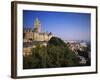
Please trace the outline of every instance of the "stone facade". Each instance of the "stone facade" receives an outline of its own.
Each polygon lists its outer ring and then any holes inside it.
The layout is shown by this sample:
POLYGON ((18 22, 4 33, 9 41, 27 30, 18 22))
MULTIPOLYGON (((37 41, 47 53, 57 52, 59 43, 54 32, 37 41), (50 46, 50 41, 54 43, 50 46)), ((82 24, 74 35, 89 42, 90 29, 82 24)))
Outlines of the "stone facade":
POLYGON ((23 31, 23 54, 24 56, 31 55, 32 54, 31 49, 37 47, 35 46, 39 44, 41 46, 47 46, 47 42, 51 39, 52 35, 52 34, 50 31, 49 33, 45 32, 41 32, 40 27, 41 29, 41 25, 39 20, 38 19, 37 17, 36 20, 34 22, 34 28, 33 29, 29 28, 24 28, 23 31))
POLYGON ((29 28, 24 29, 23 38, 24 36, 24 42, 38 41, 46 41, 50 40, 51 36, 52 38, 52 33, 50 32, 51 33, 44 32, 40 32, 40 29, 41 25, 39 20, 38 19, 37 17, 34 23, 34 28, 33 29, 29 28))

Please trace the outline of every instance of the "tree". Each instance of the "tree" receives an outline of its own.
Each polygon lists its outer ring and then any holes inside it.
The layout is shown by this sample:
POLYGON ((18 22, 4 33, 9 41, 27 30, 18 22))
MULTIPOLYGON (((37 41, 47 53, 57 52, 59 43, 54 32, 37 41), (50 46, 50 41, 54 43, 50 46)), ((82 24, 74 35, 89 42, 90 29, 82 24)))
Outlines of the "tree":
POLYGON ((51 41, 48 41, 47 47, 43 46, 39 46, 39 45, 35 48, 32 49, 32 55, 31 55, 24 57, 23 63, 24 69, 37 68, 47 68, 62 67, 73 66, 77 66, 78 64, 78 60, 76 56, 68 47, 66 43, 64 43, 64 41, 59 38, 55 37, 53 37, 49 40, 51 41))

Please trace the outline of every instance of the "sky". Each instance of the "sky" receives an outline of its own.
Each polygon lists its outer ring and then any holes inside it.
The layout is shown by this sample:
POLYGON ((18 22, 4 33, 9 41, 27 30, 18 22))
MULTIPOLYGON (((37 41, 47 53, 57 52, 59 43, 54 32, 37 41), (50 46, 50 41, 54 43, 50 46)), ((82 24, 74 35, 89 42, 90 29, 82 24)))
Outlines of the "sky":
POLYGON ((60 12, 44 11, 39 11, 27 10, 23 10, 23 27, 26 28, 34 28, 34 22, 37 17, 38 17, 39 20, 41 24, 41 32, 52 32, 53 35, 57 37, 59 37, 64 40, 90 40, 91 30, 90 32, 91 28, 91 24, 90 26, 91 22, 90 23, 91 19, 91 15, 88 13, 82 13, 66 12, 60 12))

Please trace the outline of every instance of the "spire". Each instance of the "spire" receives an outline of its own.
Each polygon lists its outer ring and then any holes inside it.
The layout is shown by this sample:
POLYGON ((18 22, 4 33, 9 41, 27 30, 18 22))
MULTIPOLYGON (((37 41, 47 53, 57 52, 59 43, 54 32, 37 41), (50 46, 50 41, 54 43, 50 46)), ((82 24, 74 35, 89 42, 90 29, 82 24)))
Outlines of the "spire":
POLYGON ((36 32, 40 32, 40 22, 38 18, 37 16, 34 22, 34 31, 36 32))
POLYGON ((39 25, 40 23, 39 19, 38 18, 37 16, 34 23, 34 25, 39 25))
POLYGON ((39 24, 38 16, 36 19, 36 23, 37 21, 39 24))

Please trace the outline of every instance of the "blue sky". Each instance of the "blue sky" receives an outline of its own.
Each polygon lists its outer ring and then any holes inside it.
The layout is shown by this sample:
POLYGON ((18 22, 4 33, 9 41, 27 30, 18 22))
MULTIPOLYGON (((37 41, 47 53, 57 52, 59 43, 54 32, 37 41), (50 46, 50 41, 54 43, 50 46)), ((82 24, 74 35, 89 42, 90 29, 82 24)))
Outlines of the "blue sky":
POLYGON ((90 24, 91 16, 89 13, 79 13, 63 12, 59 12, 43 11, 35 11, 27 10, 23 10, 23 27, 26 28, 34 28, 34 22, 37 16, 41 24, 41 32, 52 32, 52 34, 63 39, 64 40, 90 40, 91 29, 90 25, 91 26, 90 24))

